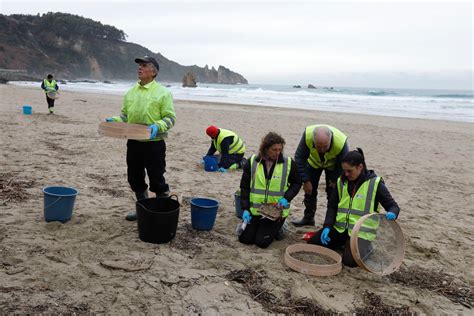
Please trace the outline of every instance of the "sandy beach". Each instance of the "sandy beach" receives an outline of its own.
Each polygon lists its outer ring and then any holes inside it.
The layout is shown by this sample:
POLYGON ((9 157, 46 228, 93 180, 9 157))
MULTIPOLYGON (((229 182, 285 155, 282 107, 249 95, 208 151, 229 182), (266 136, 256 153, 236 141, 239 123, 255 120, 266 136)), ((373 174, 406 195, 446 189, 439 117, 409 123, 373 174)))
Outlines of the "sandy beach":
MULTIPOLYGON (((469 123, 384 117, 186 101, 175 101, 177 121, 167 140, 167 181, 182 203, 177 234, 171 243, 158 245, 141 242, 138 237, 137 223, 124 220, 125 213, 136 208, 126 177, 126 141, 98 136, 97 127, 105 118, 120 113, 122 96, 63 91, 56 103, 56 115, 48 115, 45 97, 41 90, 0 84, 1 193, 0 198, 0 313, 105 313, 110 314, 165 313, 240 314, 369 311, 370 305, 381 311, 397 310, 428 314, 472 314, 474 274, 473 268, 474 224, 473 198, 474 174, 472 167, 474 152, 473 125, 469 123), (286 140, 285 154, 293 156, 305 126, 318 123, 333 125, 348 134, 350 148, 361 147, 365 151, 367 166, 382 177, 401 209, 398 221, 406 236, 407 248, 404 262, 398 274, 382 277, 357 269, 344 268, 339 275, 331 277, 312 277, 292 271, 283 263, 282 254, 287 246, 301 241, 301 236, 312 229, 291 227, 284 241, 275 242, 266 250, 240 244, 233 232, 237 223, 232 196, 239 186, 241 170, 224 174, 204 171, 198 162, 211 144, 204 130, 210 124, 236 131, 246 143, 248 156, 256 151, 262 137, 269 131, 279 132, 286 140), (72 220, 64 224, 44 221, 42 188, 51 185, 69 186, 79 190, 72 220), (191 197, 207 197, 219 200, 220 205, 214 229, 208 233, 191 229, 190 209, 186 202, 191 197), (33 115, 22 115, 22 107, 26 104, 33 106, 33 115)), ((321 182, 315 228, 321 228, 326 210, 325 187, 321 182)), ((302 190, 292 204, 291 218, 301 217, 303 211, 302 190)))

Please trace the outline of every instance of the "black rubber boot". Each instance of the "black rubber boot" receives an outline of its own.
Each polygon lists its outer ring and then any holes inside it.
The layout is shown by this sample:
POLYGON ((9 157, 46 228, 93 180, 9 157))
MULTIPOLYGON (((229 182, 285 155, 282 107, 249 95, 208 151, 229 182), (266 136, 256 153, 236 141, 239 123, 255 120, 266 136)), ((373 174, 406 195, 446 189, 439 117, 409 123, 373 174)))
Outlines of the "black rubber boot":
POLYGON ((156 194, 156 197, 159 198, 168 198, 170 193, 169 191, 166 191, 159 194, 156 194))
POLYGON ((146 191, 138 193, 139 192, 135 192, 135 194, 137 201, 148 198, 148 192, 146 189, 146 191))
MULTIPOLYGON (((148 191, 143 191, 145 192, 135 192, 135 194, 137 201, 139 201, 148 198, 148 191)), ((136 221, 137 219, 137 215, 135 211, 131 211, 133 212, 130 212, 126 215, 125 219, 129 221, 136 221)))
POLYGON ((305 215, 304 217, 298 220, 291 221, 294 226, 314 226, 315 224, 314 217, 310 217, 305 215))
POLYGON ((294 226, 314 226, 315 224, 314 216, 316 211, 316 202, 314 199, 312 202, 309 196, 305 195, 304 204, 305 206, 304 217, 298 220, 291 221, 294 226))

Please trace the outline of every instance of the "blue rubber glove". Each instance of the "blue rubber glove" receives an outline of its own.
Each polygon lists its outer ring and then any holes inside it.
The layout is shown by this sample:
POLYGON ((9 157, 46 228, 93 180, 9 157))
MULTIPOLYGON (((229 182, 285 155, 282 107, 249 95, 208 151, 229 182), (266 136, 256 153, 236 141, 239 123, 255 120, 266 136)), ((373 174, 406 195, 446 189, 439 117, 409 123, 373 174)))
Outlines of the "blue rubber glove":
POLYGON ((289 204, 286 198, 280 198, 278 202, 277 207, 279 207, 288 208, 289 206, 289 204))
POLYGON ((157 134, 159 130, 159 128, 156 124, 152 124, 148 126, 151 128, 150 136, 150 139, 152 139, 156 138, 157 134))
POLYGON ((224 173, 227 172, 227 169, 220 167, 217 171, 224 173))
POLYGON ((327 228, 327 227, 323 229, 320 239, 322 244, 325 245, 327 245, 330 241, 331 240, 329 236, 330 228, 327 228))
POLYGON ((113 118, 106 118, 105 121, 108 122, 114 122, 113 118))
POLYGON ((249 211, 248 210, 244 210, 243 213, 242 218, 244 222, 250 223, 250 222, 252 218, 252 217, 249 211))
POLYGON ((397 216, 395 213, 391 212, 387 212, 386 215, 386 219, 390 220, 394 220, 398 217, 397 216))

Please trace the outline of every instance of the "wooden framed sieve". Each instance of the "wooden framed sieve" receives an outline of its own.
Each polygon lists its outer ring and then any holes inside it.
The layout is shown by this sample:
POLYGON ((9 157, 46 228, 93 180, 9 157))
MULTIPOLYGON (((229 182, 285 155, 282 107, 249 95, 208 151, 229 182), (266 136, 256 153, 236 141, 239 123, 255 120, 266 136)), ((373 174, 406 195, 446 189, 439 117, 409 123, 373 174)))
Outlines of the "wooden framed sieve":
POLYGON ((99 134, 109 137, 123 139, 143 140, 150 139, 150 128, 146 125, 126 123, 124 122, 100 122, 98 130, 99 134))
POLYGON ((321 246, 310 244, 304 244, 300 243, 288 246, 285 251, 284 260, 286 265, 297 272, 314 276, 330 276, 338 274, 342 269, 342 257, 336 252, 330 249, 321 246), (321 255, 335 261, 335 263, 325 264, 317 264, 305 262, 292 257, 293 254, 298 252, 307 252, 321 255))
POLYGON ((59 98, 59 92, 55 90, 53 91, 51 91, 47 92, 48 99, 49 98, 55 100, 59 98))
POLYGON ((350 239, 350 246, 352 255, 358 266, 369 272, 379 275, 387 275, 396 271, 402 263, 404 258, 406 243, 402 229, 395 220, 386 220, 385 214, 377 213, 363 215, 354 225, 350 239), (366 236, 361 235, 364 233, 363 223, 370 219, 376 226, 373 240, 368 241, 366 236))

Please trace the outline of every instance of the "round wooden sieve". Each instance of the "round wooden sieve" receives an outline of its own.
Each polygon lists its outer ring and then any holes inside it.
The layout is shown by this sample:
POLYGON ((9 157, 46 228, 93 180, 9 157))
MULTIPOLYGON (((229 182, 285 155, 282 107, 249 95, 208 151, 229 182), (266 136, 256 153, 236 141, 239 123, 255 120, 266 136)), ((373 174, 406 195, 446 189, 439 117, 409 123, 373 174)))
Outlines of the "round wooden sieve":
POLYGON ((294 244, 287 247, 285 253, 284 260, 287 266, 296 271, 305 274, 316 276, 330 276, 338 274, 342 269, 342 257, 336 252, 330 249, 321 246, 309 244, 294 244), (310 252, 318 254, 329 258, 335 261, 335 263, 323 265, 307 263, 294 258, 290 255, 297 252, 310 252))
POLYGON ((368 218, 374 216, 382 216, 381 220, 385 220, 385 214, 375 213, 367 214, 361 217, 356 223, 353 228, 352 233, 350 238, 350 242, 351 252, 358 266, 364 269, 369 272, 379 275, 387 275, 396 271, 400 266, 404 258, 406 243, 403 232, 398 224, 395 220, 386 220, 394 231, 395 237, 397 241, 395 257, 393 261, 386 267, 381 271, 383 272, 371 270, 369 266, 365 265, 365 264, 361 257, 358 246, 358 240, 359 230, 363 222, 368 218))
POLYGON ((59 92, 57 91, 49 91, 47 94, 47 95, 50 99, 54 99, 54 100, 59 98, 59 92))
POLYGON ((128 139, 141 140, 150 139, 150 129, 148 126, 139 124, 134 124, 122 122, 101 122, 99 125, 99 134, 110 137, 124 139, 128 139))

